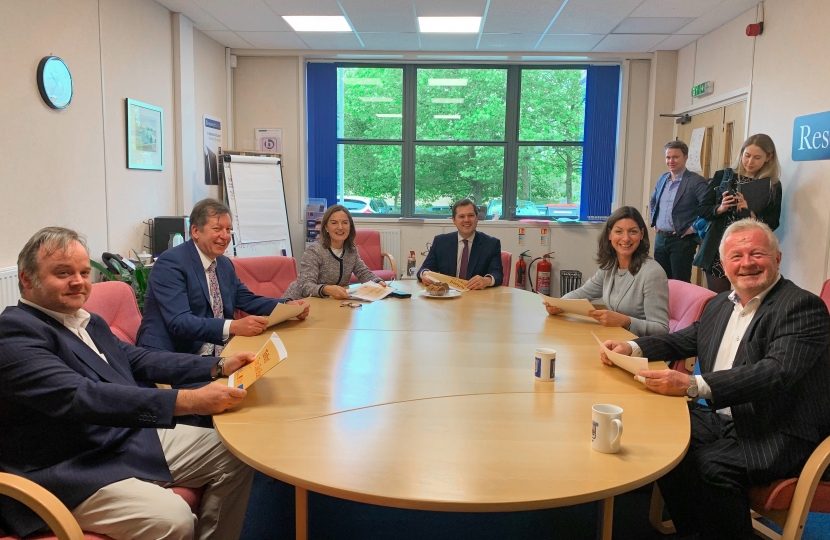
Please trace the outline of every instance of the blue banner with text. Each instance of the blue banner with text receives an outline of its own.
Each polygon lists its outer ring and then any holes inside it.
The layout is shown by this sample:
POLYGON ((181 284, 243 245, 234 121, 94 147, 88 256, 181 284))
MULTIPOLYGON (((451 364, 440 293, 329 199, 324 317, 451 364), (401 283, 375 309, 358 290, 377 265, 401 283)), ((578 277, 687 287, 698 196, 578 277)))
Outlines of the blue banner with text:
POLYGON ((825 160, 830 159, 830 111, 798 117, 794 121, 792 149, 792 161, 802 161, 825 160))

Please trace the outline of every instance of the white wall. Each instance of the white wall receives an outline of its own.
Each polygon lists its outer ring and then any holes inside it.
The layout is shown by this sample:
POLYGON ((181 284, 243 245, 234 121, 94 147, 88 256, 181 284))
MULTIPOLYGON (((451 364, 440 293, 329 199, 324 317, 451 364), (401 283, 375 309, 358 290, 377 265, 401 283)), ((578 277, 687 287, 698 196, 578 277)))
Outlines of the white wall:
POLYGON ((756 9, 747 12, 680 51, 676 93, 676 106, 681 107, 689 89, 690 73, 695 83, 714 79, 716 93, 727 93, 752 84, 748 113, 749 133, 767 133, 774 139, 782 166, 783 205, 781 225, 777 231, 783 252, 782 273, 801 286, 818 293, 824 279, 830 277, 828 265, 830 206, 830 161, 791 162, 791 144, 794 119, 799 116, 830 110, 830 95, 827 91, 830 81, 830 37, 825 24, 830 18, 830 3, 823 0, 765 0, 764 34, 755 39, 744 36, 744 26, 756 20, 756 9))
MULTIPOLYGON (((7 230, 0 240, 0 267, 13 266, 23 244, 36 230, 52 224, 74 228, 88 237, 92 256, 99 256, 104 250, 125 253, 131 248, 141 250, 145 228, 142 222, 157 215, 169 215, 175 210, 175 185, 172 32, 170 11, 151 0, 4 0, 0 22, 0 46, 4 59, 0 89, 0 125, 0 144, 6 155, 0 188, 7 230), (165 164, 164 171, 143 171, 126 169, 125 99, 129 97, 164 108, 165 164), (50 54, 63 57, 72 72, 75 92, 71 106, 59 112, 48 108, 39 97, 35 75, 39 59, 50 54)), ((196 31, 194 36, 196 112, 225 116, 226 79, 215 72, 224 69, 224 47, 196 31)), ((199 147, 198 163, 203 161, 199 147)))

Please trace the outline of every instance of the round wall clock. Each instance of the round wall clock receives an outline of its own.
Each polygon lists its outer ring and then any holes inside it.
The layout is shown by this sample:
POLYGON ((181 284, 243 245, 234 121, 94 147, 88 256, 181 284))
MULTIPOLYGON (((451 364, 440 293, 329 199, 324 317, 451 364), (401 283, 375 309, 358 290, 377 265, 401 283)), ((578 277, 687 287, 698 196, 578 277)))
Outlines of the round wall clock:
POLYGON ((73 96, 73 83, 71 74, 65 63, 61 58, 54 56, 46 56, 39 62, 37 73, 37 82, 40 94, 45 103, 50 107, 54 109, 64 109, 69 105, 73 96))

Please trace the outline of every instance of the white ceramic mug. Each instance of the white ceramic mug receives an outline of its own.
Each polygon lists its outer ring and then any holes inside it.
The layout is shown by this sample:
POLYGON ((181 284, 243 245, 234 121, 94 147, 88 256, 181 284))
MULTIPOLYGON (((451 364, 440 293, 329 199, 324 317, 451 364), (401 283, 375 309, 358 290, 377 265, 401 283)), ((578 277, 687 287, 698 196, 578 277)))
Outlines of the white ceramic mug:
POLYGON ((592 407, 592 449, 599 452, 606 453, 617 453, 620 449, 620 442, 623 431, 622 418, 623 409, 617 406, 608 404, 597 404, 592 407))
POLYGON ((535 354, 534 375, 537 380, 543 382, 549 382, 554 380, 556 355, 556 350, 547 348, 535 348, 535 354))

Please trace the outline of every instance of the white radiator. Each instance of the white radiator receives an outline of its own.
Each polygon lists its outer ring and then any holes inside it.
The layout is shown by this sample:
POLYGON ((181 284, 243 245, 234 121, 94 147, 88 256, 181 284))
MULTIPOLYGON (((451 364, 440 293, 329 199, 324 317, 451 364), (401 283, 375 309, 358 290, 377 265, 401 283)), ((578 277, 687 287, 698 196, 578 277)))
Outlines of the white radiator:
MULTIPOLYGON (((381 240, 381 252, 388 253, 395 259, 399 277, 404 268, 401 267, 400 239, 401 233, 400 229, 379 229, 381 240)), ((384 257, 384 269, 391 270, 388 260, 384 257)))
POLYGON ((18 283, 18 270, 16 266, 0 269, 0 311, 8 306, 17 304, 20 297, 18 283))

